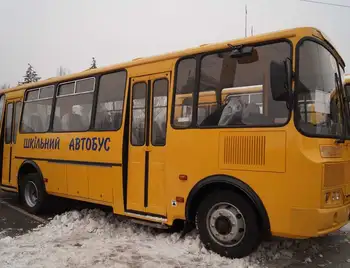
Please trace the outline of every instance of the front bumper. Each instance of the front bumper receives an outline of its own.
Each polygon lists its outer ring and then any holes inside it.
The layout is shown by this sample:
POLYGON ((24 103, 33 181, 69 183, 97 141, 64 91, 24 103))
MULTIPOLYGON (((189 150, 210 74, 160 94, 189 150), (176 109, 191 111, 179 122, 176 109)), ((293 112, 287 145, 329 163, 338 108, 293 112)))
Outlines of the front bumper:
POLYGON ((334 208, 314 209, 293 208, 291 212, 291 223, 290 228, 292 237, 304 238, 321 236, 335 231, 339 229, 350 222, 350 204, 349 204, 334 208))

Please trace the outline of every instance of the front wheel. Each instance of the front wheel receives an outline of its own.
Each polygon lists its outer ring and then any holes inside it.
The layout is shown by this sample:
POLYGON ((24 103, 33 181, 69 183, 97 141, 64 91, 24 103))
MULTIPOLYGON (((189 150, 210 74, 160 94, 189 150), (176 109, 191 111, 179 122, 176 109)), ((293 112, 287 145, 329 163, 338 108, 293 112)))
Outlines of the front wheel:
POLYGON ((207 249, 211 250, 223 256, 233 258, 241 258, 246 256, 255 251, 261 242, 261 232, 258 225, 258 218, 255 209, 248 200, 236 192, 230 191, 220 191, 209 195, 200 205, 196 217, 197 226, 201 240, 207 249))
POLYGON ((46 198, 46 193, 44 184, 40 178, 37 174, 27 174, 23 179, 21 186, 20 194, 22 202, 23 202, 25 207, 28 212, 35 214, 39 213, 43 209, 44 205, 44 202, 46 198))

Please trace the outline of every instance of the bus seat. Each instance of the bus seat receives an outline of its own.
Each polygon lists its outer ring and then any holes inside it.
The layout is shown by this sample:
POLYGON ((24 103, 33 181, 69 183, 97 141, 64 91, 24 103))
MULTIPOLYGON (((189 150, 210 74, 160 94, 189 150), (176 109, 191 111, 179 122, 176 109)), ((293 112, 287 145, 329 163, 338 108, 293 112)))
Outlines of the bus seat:
POLYGON ((245 109, 243 110, 242 117, 242 122, 245 124, 250 125, 254 124, 259 125, 259 124, 261 120, 261 116, 259 106, 254 103, 249 103, 245 109))
POLYGON ((86 126, 84 126, 82 118, 79 114, 73 113, 69 116, 69 123, 68 121, 69 129, 70 130, 74 130, 79 129, 77 130, 82 130, 86 129, 86 126))
POLYGON ((151 131, 155 132, 152 134, 152 143, 155 144, 164 144, 165 140, 164 134, 162 134, 166 132, 162 130, 162 122, 160 122, 154 121, 153 124, 153 130, 151 131), (153 138, 154 136, 154 140, 153 138))
POLYGON ((58 131, 62 130, 62 125, 61 118, 59 116, 55 115, 54 120, 54 129, 56 130, 60 130, 58 131))
POLYGON ((31 114, 30 121, 30 125, 32 129, 36 132, 42 132, 44 130, 43 127, 42 121, 39 115, 33 114, 32 116, 31 114))
POLYGON ((122 118, 121 113, 116 112, 115 114, 114 112, 113 119, 113 128, 119 128, 121 126, 122 122, 122 118))
POLYGON ((241 122, 243 105, 241 101, 235 98, 231 98, 223 110, 218 124, 219 126, 236 125, 236 124, 241 122))

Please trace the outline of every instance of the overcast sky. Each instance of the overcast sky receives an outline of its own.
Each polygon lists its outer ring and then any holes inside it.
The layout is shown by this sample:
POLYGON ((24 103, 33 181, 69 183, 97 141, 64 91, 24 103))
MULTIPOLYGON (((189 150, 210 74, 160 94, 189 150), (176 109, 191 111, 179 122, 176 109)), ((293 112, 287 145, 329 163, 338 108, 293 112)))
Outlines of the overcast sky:
MULTIPOLYGON (((292 0, 161 0, 52 0, 0 0, 0 84, 7 83, 15 86, 26 71, 27 63, 31 63, 43 79, 56 76, 58 67, 62 66, 74 73, 88 68, 92 57, 96 57, 98 67, 130 60, 134 58, 154 55, 199 45, 205 43, 234 39, 244 37, 244 5, 248 4, 248 27, 254 26, 254 34, 301 26, 314 26, 325 32, 336 45, 347 64, 350 64, 350 8, 335 7, 292 0)), ((350 5, 350 0, 319 0, 339 4, 350 5)))

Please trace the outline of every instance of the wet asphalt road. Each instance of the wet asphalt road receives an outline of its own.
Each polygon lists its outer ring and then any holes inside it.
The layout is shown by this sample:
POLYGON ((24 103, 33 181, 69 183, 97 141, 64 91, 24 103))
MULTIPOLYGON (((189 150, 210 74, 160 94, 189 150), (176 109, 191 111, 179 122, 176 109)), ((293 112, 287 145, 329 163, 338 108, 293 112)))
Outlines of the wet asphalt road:
MULTIPOLYGON (((302 247, 294 249, 295 255, 292 259, 288 260, 271 261, 268 265, 271 267, 287 267, 291 268, 306 267, 332 267, 341 268, 350 267, 350 233, 342 232, 339 231, 328 236, 320 238, 312 239, 312 249, 309 244, 309 248, 301 246, 302 247), (312 261, 311 263, 307 261, 310 256, 312 261)), ((0 238, 6 236, 15 236, 23 234, 44 223, 42 223, 8 206, 7 203, 14 207, 21 207, 15 194, 2 192, 0 190, 0 238)), ((94 208, 97 206, 81 202, 64 200, 65 199, 54 199, 50 204, 50 210, 39 217, 46 221, 53 217, 57 214, 72 209, 94 208)), ((277 241, 283 241, 283 239, 276 238, 277 241)), ((107 208, 99 207, 107 211, 107 208)))

